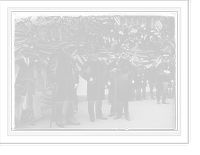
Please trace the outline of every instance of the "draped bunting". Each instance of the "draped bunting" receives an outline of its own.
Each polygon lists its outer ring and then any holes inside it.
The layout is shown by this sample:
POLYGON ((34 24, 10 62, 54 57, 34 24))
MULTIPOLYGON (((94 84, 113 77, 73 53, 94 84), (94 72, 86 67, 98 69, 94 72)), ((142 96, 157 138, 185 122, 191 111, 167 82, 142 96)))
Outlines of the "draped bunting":
MULTIPOLYGON (((58 48, 59 44, 54 43, 50 43, 32 42, 32 37, 29 35, 25 35, 19 32, 15 32, 15 60, 19 59, 21 56, 21 48, 23 43, 31 43, 33 46, 37 51, 41 59, 41 61, 47 65, 49 61, 51 53, 55 52, 58 48)), ((161 59, 160 59, 162 54, 166 54, 164 52, 148 51, 125 50, 123 56, 131 61, 133 61, 133 57, 136 56, 144 59, 144 65, 148 68, 150 67, 152 63, 152 59, 156 60, 158 65, 160 63, 161 59)), ((81 68, 86 61, 90 58, 90 49, 84 47, 76 46, 72 49, 71 55, 74 59, 76 63, 76 66, 80 72, 81 68)), ((100 53, 99 55, 101 60, 105 62, 105 65, 107 65, 112 61, 113 55, 113 48, 108 48, 102 47, 99 49, 100 53)), ((43 93, 41 98, 42 102, 48 105, 52 104, 51 94, 51 90, 49 89, 43 93)))

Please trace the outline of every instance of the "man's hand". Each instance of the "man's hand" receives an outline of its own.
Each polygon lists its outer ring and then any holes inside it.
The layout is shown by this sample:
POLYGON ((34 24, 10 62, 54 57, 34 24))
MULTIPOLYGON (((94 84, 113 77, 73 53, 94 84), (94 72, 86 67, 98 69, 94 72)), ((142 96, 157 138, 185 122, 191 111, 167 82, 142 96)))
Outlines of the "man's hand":
POLYGON ((77 89, 79 85, 80 84, 75 84, 74 90, 75 89, 77 89))
POLYGON ((89 82, 94 82, 94 79, 91 77, 89 80, 89 82))

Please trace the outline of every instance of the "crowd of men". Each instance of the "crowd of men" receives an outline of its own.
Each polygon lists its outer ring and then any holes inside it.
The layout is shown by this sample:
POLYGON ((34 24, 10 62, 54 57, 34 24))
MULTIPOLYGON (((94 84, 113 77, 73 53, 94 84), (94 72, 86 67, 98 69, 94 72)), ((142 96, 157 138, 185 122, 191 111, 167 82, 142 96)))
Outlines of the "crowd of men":
POLYGON ((103 115, 102 107, 103 103, 106 99, 105 89, 108 89, 108 101, 111 104, 109 117, 114 117, 114 119, 120 119, 124 115, 126 120, 130 121, 129 112, 129 102, 135 100, 141 101, 147 99, 147 95, 146 90, 149 85, 151 99, 157 99, 157 104, 167 104, 166 99, 175 97, 175 64, 169 54, 161 54, 159 61, 158 61, 149 67, 147 67, 141 63, 135 64, 122 56, 114 60, 110 60, 108 64, 101 57, 89 57, 84 67, 85 68, 78 71, 73 59, 69 55, 67 50, 60 49, 52 54, 49 62, 55 62, 47 65, 42 64, 38 56, 33 56, 30 51, 25 52, 20 59, 16 62, 17 69, 15 87, 15 115, 16 117, 15 122, 16 126, 21 123, 24 123, 34 125, 34 121, 42 117, 40 105, 40 99, 41 93, 45 88, 45 83, 49 83, 53 84, 52 102, 53 108, 52 118, 58 127, 64 128, 65 124, 70 125, 80 125, 80 123, 75 120, 73 111, 75 104, 78 105, 78 99, 76 90, 78 86, 80 76, 87 81, 87 96, 89 120, 94 123, 96 119, 106 120, 108 118, 103 115))
MULTIPOLYGON (((23 44, 22 49, 22 56, 19 60, 15 61, 15 127, 20 123, 23 105, 26 105, 27 116, 26 120, 27 124, 34 125, 36 120, 41 119, 42 115, 42 111, 40 105, 40 100, 42 93, 50 86, 52 89, 53 111, 51 121, 55 122, 58 127, 64 128, 62 120, 64 116, 67 125, 81 125, 74 117, 73 111, 77 109, 77 95, 76 91, 79 85, 79 75, 87 81, 87 90, 88 110, 90 121, 94 122, 95 118, 104 120, 108 119, 103 115, 102 108, 102 102, 105 98, 105 88, 109 88, 109 93, 108 102, 111 102, 110 117, 115 116, 114 119, 118 119, 122 117, 124 108, 125 118, 130 121, 128 102, 134 99, 139 101, 146 100, 146 88, 149 83, 150 89, 151 99, 154 99, 153 89, 156 88, 156 98, 158 104, 167 104, 166 97, 172 98, 175 82, 175 63, 174 59, 170 59, 166 54, 162 56, 162 61, 157 67, 155 62, 148 70, 144 65, 144 59, 139 59, 138 57, 134 57, 132 62, 122 57, 122 55, 125 49, 132 49, 152 51, 162 51, 172 53, 174 52, 174 40, 172 36, 160 36, 154 32, 148 31, 136 32, 132 27, 118 31, 118 35, 114 35, 96 31, 90 32, 85 32, 84 36, 71 29, 69 25, 57 27, 56 24, 38 25, 33 22, 27 33, 34 35, 34 41, 38 41, 48 43, 59 43, 59 49, 51 54, 49 62, 47 66, 40 62, 36 49, 31 49, 29 44, 23 44), (91 58, 83 66, 80 71, 77 68, 74 59, 69 55, 70 47, 74 44, 80 44, 83 46, 92 45, 91 58), (113 46, 115 58, 106 68, 102 61, 99 60, 99 47, 113 46), (94 113, 94 103, 96 103, 96 110, 94 113), (162 94, 162 103, 161 101, 162 94)), ((16 30, 20 30, 20 21, 16 26, 16 30)))

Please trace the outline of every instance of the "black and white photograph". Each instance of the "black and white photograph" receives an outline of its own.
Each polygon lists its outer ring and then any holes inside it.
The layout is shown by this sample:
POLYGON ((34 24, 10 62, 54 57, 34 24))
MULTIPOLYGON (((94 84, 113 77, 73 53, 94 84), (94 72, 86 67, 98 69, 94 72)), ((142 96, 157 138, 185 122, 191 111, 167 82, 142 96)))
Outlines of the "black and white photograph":
POLYGON ((6 144, 12 143, 41 144, 189 144, 189 101, 190 79, 189 60, 190 56, 189 39, 189 0, 175 1, 148 1, 126 1, 126 3, 119 1, 99 2, 87 1, 76 3, 80 1, 70 1, 48 2, 6 2, 0 3, 1 31, 0 39, 1 43, 1 73, 0 142, 6 144))

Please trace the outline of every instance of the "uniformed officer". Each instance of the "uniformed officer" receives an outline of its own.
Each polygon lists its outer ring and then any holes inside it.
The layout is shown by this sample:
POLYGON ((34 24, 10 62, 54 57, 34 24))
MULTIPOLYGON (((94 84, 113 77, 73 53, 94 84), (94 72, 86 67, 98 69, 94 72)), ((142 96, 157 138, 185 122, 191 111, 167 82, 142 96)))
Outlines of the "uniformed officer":
POLYGON ((103 116, 102 109, 101 111, 102 104, 102 100, 105 99, 104 88, 105 85, 107 85, 107 80, 104 66, 103 62, 98 59, 99 55, 98 46, 95 44, 92 45, 91 55, 91 59, 87 61, 86 62, 83 66, 80 72, 81 77, 85 79, 88 83, 87 84, 87 94, 88 106, 88 110, 91 123, 95 121, 94 114, 94 101, 96 101, 96 118, 106 120, 107 118, 103 116))
POLYGON ((129 74, 132 72, 134 72, 133 68, 129 60, 125 59, 122 57, 123 49, 120 48, 119 45, 114 45, 116 50, 114 51, 116 59, 115 61, 111 62, 110 66, 109 64, 107 75, 108 73, 108 78, 112 78, 109 93, 109 101, 115 104, 116 104, 116 109, 117 113, 114 119, 118 119, 121 118, 122 114, 122 110, 124 106, 124 111, 126 119, 129 121, 131 120, 129 115, 128 106, 128 101, 131 101, 132 99, 132 94, 131 87, 129 79, 129 74))
POLYGON ((170 80, 170 76, 171 72, 170 71, 169 60, 168 55, 164 54, 161 59, 160 65, 159 63, 157 66, 157 82, 156 86, 157 92, 157 103, 160 104, 161 96, 162 98, 162 103, 165 104, 169 104, 166 101, 167 92, 169 80, 170 80))
POLYGON ((142 82, 142 73, 140 65, 140 61, 139 61, 138 57, 134 57, 132 64, 134 69, 134 72, 129 75, 130 77, 129 76, 131 83, 133 95, 133 98, 135 98, 135 96, 136 96, 136 100, 142 101, 140 100, 142 100, 141 95, 141 91, 142 85, 141 80, 142 82), (136 91, 136 95, 135 94, 135 89, 136 91))
POLYGON ((173 87, 174 89, 175 78, 175 74, 176 72, 175 67, 175 63, 173 59, 170 59, 170 63, 171 67, 172 70, 170 76, 169 74, 170 78, 168 86, 168 98, 173 98, 172 93, 173 87))
POLYGON ((153 88, 156 88, 156 95, 158 92, 157 93, 158 89, 157 91, 158 87, 158 73, 156 71, 156 64, 157 64, 155 60, 152 64, 152 66, 148 69, 148 73, 149 85, 150 89, 151 99, 154 99, 153 92, 153 88))
POLYGON ((36 89, 35 94, 33 98, 33 102, 34 116, 33 120, 36 120, 42 117, 42 112, 40 104, 41 104, 41 98, 42 94, 46 88, 47 79, 46 68, 45 64, 44 64, 38 60, 38 53, 36 49, 34 47, 31 51, 31 59, 36 62, 37 70, 37 71, 36 77, 35 84, 36 89))
POLYGON ((144 100, 148 99, 146 97, 146 88, 148 80, 148 71, 146 67, 145 65, 144 67, 144 59, 142 58, 140 58, 140 66, 142 75, 141 79, 142 89, 141 87, 142 93, 142 99, 146 99, 144 100))

